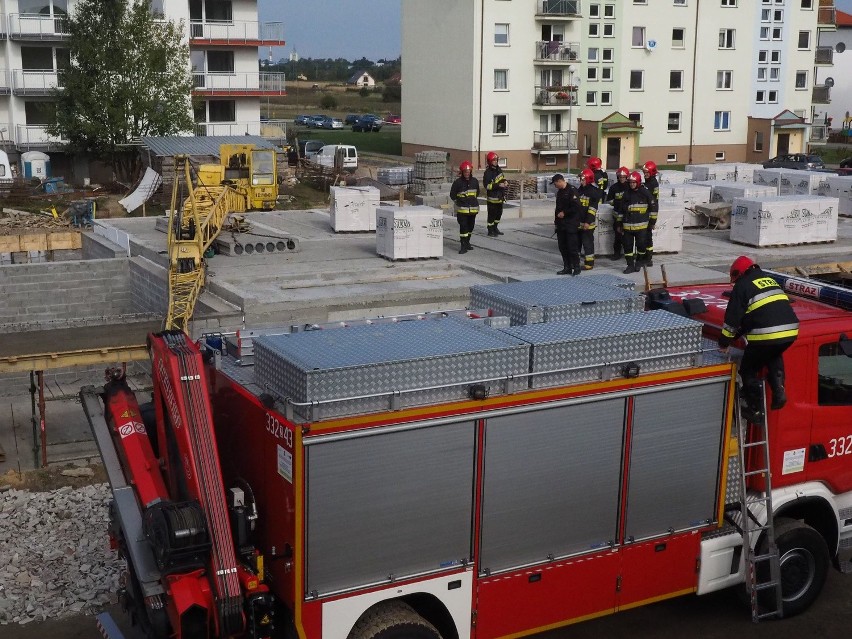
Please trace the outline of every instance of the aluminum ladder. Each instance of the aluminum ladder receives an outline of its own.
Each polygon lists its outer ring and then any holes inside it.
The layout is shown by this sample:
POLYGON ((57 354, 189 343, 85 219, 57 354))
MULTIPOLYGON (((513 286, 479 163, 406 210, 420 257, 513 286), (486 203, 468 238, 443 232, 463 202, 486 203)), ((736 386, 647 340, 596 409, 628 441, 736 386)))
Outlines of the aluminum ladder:
POLYGON ((750 600, 752 621, 756 623, 764 619, 779 618, 783 616, 779 552, 775 540, 773 514, 765 384, 763 384, 761 393, 763 418, 756 422, 748 422, 737 409, 736 414, 739 441, 741 526, 746 574, 746 585, 750 600), (765 492, 749 494, 747 486, 749 478, 763 476, 765 492), (766 521, 762 524, 752 511, 752 507, 763 507, 766 521), (762 534, 766 536, 764 543, 757 547, 762 534), (759 596, 763 591, 768 591, 767 596, 759 596))

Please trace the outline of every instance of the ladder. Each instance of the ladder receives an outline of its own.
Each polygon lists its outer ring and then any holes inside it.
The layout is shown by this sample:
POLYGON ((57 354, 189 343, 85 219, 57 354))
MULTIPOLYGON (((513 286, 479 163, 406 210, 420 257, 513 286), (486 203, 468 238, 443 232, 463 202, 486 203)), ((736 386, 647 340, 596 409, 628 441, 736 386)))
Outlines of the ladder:
POLYGON ((765 619, 783 617, 779 552, 775 540, 773 513, 765 386, 764 384, 761 391, 763 418, 756 422, 750 422, 743 418, 737 401, 738 409, 735 413, 739 439, 741 528, 745 557, 746 585, 750 598, 752 621, 756 623, 765 619), (762 476, 764 483, 764 493, 749 493, 747 486, 749 477, 762 476), (762 524, 752 511, 752 507, 763 507, 766 522, 762 524), (758 543, 762 533, 765 541, 758 547, 758 543), (768 595, 761 596, 764 591, 768 595))

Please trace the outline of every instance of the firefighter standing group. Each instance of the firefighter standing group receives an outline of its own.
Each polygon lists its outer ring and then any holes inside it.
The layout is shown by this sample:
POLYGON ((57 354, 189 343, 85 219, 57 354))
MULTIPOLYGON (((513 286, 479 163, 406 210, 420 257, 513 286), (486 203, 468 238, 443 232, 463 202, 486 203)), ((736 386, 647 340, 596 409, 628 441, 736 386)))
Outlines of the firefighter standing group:
MULTIPOLYGON (((616 173, 618 181, 610 186, 600 158, 592 157, 579 175, 580 187, 576 189, 567 182, 562 174, 555 174, 550 182, 557 188, 554 225, 563 267, 558 273, 576 276, 583 270, 592 270, 595 262, 594 234, 597 224, 597 212, 600 204, 607 201, 613 206, 614 224, 612 259, 620 260, 623 254, 626 260, 625 273, 639 272, 642 266, 651 266, 653 255, 653 231, 658 215, 659 187, 656 164, 650 160, 642 165, 643 174, 621 166, 616 173)), ((473 165, 465 160, 459 167, 459 177, 453 182, 450 193, 459 225, 460 255, 473 249, 471 238, 479 208, 479 181, 472 175, 473 165)), ((482 177, 487 203, 487 235, 493 237, 504 234, 499 229, 508 183, 500 168, 498 155, 492 151, 486 155, 487 167, 482 177)))

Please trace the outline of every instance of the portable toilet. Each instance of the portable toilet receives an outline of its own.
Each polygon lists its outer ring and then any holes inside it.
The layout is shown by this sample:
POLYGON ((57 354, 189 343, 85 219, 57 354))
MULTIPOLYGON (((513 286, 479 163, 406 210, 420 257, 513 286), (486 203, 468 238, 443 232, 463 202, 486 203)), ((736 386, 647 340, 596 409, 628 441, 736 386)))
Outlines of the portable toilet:
POLYGON ((37 151, 28 151, 21 154, 21 161, 23 165, 23 177, 28 178, 33 178, 44 179, 50 176, 50 158, 47 154, 37 151))

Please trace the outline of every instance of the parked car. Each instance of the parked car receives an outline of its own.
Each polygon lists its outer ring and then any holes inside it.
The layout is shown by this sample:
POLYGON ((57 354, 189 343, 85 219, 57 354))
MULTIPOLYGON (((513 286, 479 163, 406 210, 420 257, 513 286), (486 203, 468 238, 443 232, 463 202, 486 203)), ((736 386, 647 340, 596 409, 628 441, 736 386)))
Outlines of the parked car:
POLYGON ((396 114, 390 114, 383 120, 388 124, 393 124, 397 125, 401 124, 401 116, 396 114))
POLYGON ((781 155, 774 157, 763 163, 763 168, 784 168, 805 170, 824 169, 825 166, 820 156, 810 154, 798 153, 781 155))
POLYGON ((360 115, 356 114, 347 114, 344 119, 344 124, 348 126, 355 124, 360 117, 360 115))
POLYGON ((852 156, 850 156, 840 161, 839 165, 840 167, 845 169, 852 168, 852 156))
POLYGON ((296 116, 294 120, 294 124, 299 125, 307 125, 309 120, 310 116, 309 116, 305 114, 301 114, 296 116))
POLYGON ((358 166, 358 154, 355 146, 347 145, 330 144, 322 147, 311 160, 323 166, 333 167, 336 153, 340 150, 343 155, 342 162, 342 168, 355 171, 358 166))
POLYGON ((307 127, 312 128, 321 128, 322 123, 327 116, 323 115, 312 115, 308 117, 307 127))
POLYGON ((329 117, 322 121, 321 128, 330 129, 342 129, 344 126, 343 121, 339 118, 333 118, 329 117))
POLYGON ((384 122, 380 117, 372 114, 368 114, 360 117, 352 126, 352 132, 376 132, 380 131, 384 122))

